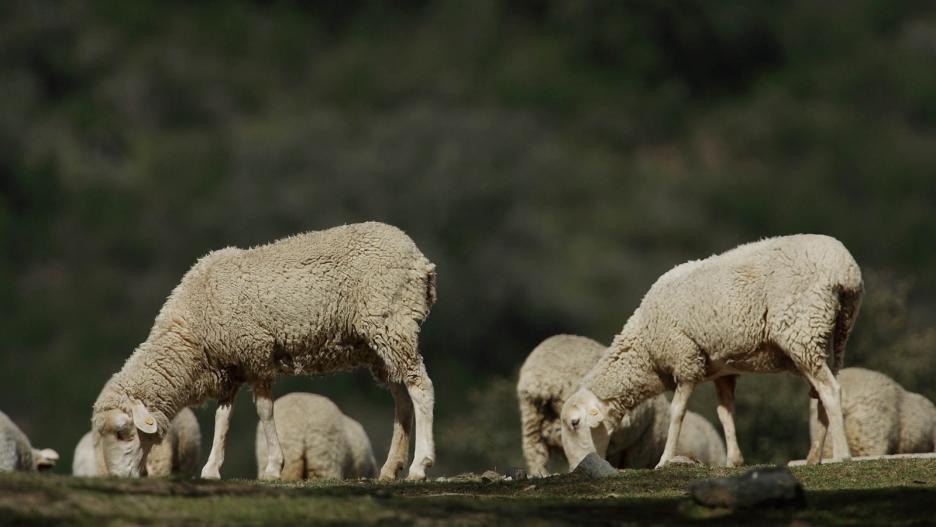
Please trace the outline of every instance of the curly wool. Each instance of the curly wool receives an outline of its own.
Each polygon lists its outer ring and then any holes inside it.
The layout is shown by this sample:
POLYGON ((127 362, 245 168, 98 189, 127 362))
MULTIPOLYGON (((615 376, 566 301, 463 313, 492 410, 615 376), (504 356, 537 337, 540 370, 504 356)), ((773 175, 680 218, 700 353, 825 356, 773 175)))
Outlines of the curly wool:
POLYGON ((108 410, 118 409, 130 414, 135 400, 142 401, 156 420, 161 435, 179 410, 211 399, 228 400, 242 383, 274 378, 283 374, 314 374, 367 367, 383 382, 400 382, 424 368, 417 346, 419 327, 435 300, 435 268, 402 231, 389 225, 369 222, 296 235, 251 249, 226 248, 205 255, 187 272, 160 310, 150 334, 104 387, 94 405, 93 428, 103 428, 106 423, 94 421, 108 410))
MULTIPOLYGON (((851 453, 856 456, 869 456, 936 452, 936 405, 921 395, 907 391, 885 374, 862 368, 854 367, 843 369, 838 377, 842 390, 842 403, 845 420, 845 431, 851 453)), ((813 400, 810 412, 810 440, 815 446, 819 427, 817 405, 813 400)), ((831 456, 831 444, 827 439, 822 457, 831 456)))
MULTIPOLYGON (((175 474, 190 476, 196 475, 200 461, 201 447, 201 431, 194 412, 188 408, 184 408, 172 421, 168 430, 163 439, 152 447, 146 459, 146 475, 150 477, 163 477, 175 474)), ((71 475, 87 477, 108 475, 102 469, 103 465, 96 460, 93 433, 89 431, 81 439, 75 448, 71 475)))
MULTIPOLYGON (((530 474, 541 476, 547 473, 546 467, 551 454, 562 453, 560 413, 563 403, 576 389, 584 376, 600 358, 607 348, 594 340, 574 335, 557 335, 548 338, 534 348, 521 367, 517 387, 517 393, 522 421, 523 451, 530 474)), ((622 420, 612 432, 606 458, 619 468, 650 468, 658 460, 665 444, 669 414, 668 401, 661 395, 641 404, 622 420)), ((687 427, 678 444, 678 453, 709 464, 723 464, 725 457, 724 444, 712 425, 700 415, 690 412, 686 417, 687 427)))
POLYGON ((796 235, 767 239, 739 246, 722 254, 676 266, 655 282, 611 345, 583 381, 584 394, 589 392, 607 405, 605 422, 614 423, 643 401, 678 386, 689 387, 722 376, 748 372, 769 373, 786 371, 825 378, 824 367, 830 363, 832 375, 841 367, 846 342, 858 311, 863 288, 859 267, 845 247, 832 237, 817 235, 796 235))
MULTIPOLYGON (((358 422, 344 415, 336 405, 326 397, 309 393, 291 393, 276 400, 274 404, 274 420, 285 459, 282 480, 372 478, 376 476, 377 466, 367 434, 358 422)), ((258 425, 256 437, 256 450, 258 474, 262 474, 267 461, 267 446, 262 427, 258 425)))

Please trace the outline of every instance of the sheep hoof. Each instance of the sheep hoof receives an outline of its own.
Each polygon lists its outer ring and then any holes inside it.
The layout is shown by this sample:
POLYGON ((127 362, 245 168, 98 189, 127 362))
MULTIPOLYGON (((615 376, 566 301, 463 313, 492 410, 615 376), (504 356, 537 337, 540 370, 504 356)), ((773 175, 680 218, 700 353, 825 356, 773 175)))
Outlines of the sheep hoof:
POLYGON ((281 475, 279 471, 273 471, 267 470, 260 476, 259 480, 272 481, 279 480, 281 479, 281 475))
POLYGON ((399 463, 388 463, 381 469, 379 477, 379 481, 387 482, 390 481, 395 481, 398 477, 403 468, 403 465, 399 463))
POLYGON ((201 479, 212 480, 220 480, 220 475, 218 469, 214 468, 210 469, 206 467, 201 474, 201 479))
POLYGON ((406 476, 406 481, 422 481, 426 479, 424 471, 420 470, 415 470, 411 469, 407 477, 406 476))

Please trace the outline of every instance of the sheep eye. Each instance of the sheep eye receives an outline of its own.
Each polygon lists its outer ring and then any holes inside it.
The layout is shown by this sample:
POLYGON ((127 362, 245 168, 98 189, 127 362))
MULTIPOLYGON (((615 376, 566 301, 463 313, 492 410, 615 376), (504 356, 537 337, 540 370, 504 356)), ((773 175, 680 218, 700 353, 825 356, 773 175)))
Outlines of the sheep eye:
POLYGON ((116 433, 117 439, 121 441, 128 441, 132 439, 133 438, 132 433, 131 431, 123 430, 118 430, 116 433))

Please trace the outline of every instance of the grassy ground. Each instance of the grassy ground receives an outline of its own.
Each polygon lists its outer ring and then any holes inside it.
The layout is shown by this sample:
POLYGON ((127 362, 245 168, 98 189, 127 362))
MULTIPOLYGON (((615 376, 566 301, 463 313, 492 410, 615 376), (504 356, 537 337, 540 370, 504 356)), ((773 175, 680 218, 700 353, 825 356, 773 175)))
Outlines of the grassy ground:
POLYGON ((381 484, 370 482, 288 484, 238 480, 218 481, 84 479, 42 474, 0 474, 0 524, 40 525, 62 523, 85 525, 294 525, 298 524, 411 525, 573 524, 581 526, 612 523, 622 525, 710 524, 841 525, 920 525, 936 523, 936 459, 878 461, 795 468, 794 473, 806 488, 808 505, 804 510, 715 511, 694 505, 685 493, 689 484, 696 479, 737 474, 743 470, 676 466, 661 470, 629 470, 610 480, 594 481, 568 475, 533 481, 488 483, 466 482, 442 482, 381 484))

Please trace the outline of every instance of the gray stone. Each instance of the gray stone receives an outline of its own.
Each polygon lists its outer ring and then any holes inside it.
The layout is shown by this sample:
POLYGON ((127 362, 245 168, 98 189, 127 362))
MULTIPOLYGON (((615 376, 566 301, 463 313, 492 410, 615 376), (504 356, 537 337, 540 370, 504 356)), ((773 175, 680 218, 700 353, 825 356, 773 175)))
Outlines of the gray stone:
POLYGON ((746 508, 761 506, 786 507, 801 507, 805 505, 803 488, 790 471, 784 467, 762 469, 754 469, 740 476, 720 479, 711 479, 694 482, 690 487, 690 493, 696 502, 709 507, 746 508))
POLYGON ((522 468, 514 468, 507 471, 506 476, 509 479, 513 481, 523 481, 527 479, 527 475, 526 471, 522 468))
POLYGON ((618 472, 612 465, 595 453, 589 453, 576 467, 573 471, 574 474, 580 474, 593 479, 599 479, 617 476, 618 472))

